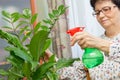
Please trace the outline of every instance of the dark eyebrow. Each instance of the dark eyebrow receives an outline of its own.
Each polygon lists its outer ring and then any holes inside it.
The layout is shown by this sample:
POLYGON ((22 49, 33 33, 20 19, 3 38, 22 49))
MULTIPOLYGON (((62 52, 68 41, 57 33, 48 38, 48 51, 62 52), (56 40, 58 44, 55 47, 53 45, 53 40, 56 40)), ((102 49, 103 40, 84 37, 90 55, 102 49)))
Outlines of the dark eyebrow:
POLYGON ((96 9, 93 11, 98 11, 106 7, 110 7, 109 6, 106 6, 102 7, 103 8, 96 10, 96 9))
MULTIPOLYGON (((100 9, 100 10, 106 7, 112 7, 110 6, 105 6, 100 9)), ((94 11, 100 11, 95 9, 94 9, 94 11)), ((114 4, 113 6, 115 6, 114 4)))

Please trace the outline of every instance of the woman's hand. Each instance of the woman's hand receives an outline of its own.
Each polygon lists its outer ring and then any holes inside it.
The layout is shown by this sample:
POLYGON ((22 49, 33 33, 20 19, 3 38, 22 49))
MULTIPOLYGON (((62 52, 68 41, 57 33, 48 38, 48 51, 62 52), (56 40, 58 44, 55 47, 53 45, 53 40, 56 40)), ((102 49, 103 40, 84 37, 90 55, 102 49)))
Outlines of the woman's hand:
POLYGON ((87 47, 93 48, 97 48, 105 52, 109 52, 109 47, 111 42, 100 38, 94 36, 84 31, 83 32, 79 32, 75 33, 73 37, 71 37, 71 43, 72 47, 75 43, 79 43, 77 44, 83 49, 87 47))
POLYGON ((92 36, 94 35, 91 35, 88 33, 84 31, 85 32, 77 32, 71 39, 71 43, 72 47, 75 43, 78 43, 79 44, 81 48, 92 47, 97 47, 98 40, 99 41, 101 41, 97 39, 99 38, 92 36))

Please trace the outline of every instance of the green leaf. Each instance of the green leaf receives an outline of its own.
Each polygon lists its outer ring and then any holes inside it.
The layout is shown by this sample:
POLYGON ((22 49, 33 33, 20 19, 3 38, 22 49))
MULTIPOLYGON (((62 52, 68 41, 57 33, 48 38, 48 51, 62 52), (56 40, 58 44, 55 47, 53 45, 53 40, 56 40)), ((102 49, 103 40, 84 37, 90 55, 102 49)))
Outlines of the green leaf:
POLYGON ((31 49, 29 49, 31 53, 32 57, 33 55, 33 60, 38 61, 40 56, 42 55, 43 50, 45 43, 48 38, 49 33, 46 31, 42 30, 40 31, 33 36, 30 42, 30 46, 29 44, 30 48, 31 49))
POLYGON ((11 23, 11 20, 6 18, 1 18, 4 20, 9 23, 11 23))
POLYGON ((49 19, 45 19, 47 20, 43 20, 44 23, 49 24, 50 24, 50 25, 54 23, 49 19))
POLYGON ((0 78, 0 80, 5 80, 2 78, 0 78))
POLYGON ((49 59, 48 61, 51 62, 56 62, 56 58, 55 60, 56 56, 53 54, 49 59))
POLYGON ((37 18, 38 14, 34 14, 32 17, 31 22, 31 24, 33 24, 37 18))
POLYGON ((41 22, 37 23, 37 24, 34 28, 34 33, 37 33, 41 26, 41 22))
POLYGON ((64 5, 60 5, 58 8, 58 10, 60 10, 64 9, 64 5))
POLYGON ((57 10, 53 10, 52 13, 56 16, 60 15, 59 14, 59 11, 57 10))
POLYGON ((54 65, 55 65, 55 62, 49 62, 42 64, 36 71, 32 77, 34 80, 38 80, 42 77, 43 77, 44 74, 54 65))
POLYGON ((24 30, 25 32, 28 28, 28 26, 26 26, 22 28, 21 27, 19 35, 24 33, 24 30))
POLYGON ((18 64, 17 61, 16 61, 13 59, 8 58, 7 61, 13 66, 18 68, 19 69, 23 68, 22 67, 22 64, 21 66, 22 63, 18 64))
POLYGON ((32 32, 29 31, 23 38, 22 41, 23 43, 26 39, 30 38, 30 36, 32 32))
POLYGON ((13 28, 9 26, 2 26, 2 28, 11 29, 13 28))
POLYGON ((20 74, 15 71, 13 71, 9 70, 9 74, 12 74, 13 76, 20 77, 20 78, 24 77, 24 76, 20 74))
POLYGON ((17 80, 18 78, 19 77, 12 74, 10 75, 9 75, 7 80, 17 80))
POLYGON ((48 72, 46 73, 49 80, 55 80, 52 73, 50 72, 48 72))
POLYGON ((66 10, 66 8, 65 8, 61 10, 60 15, 64 14, 66 10))
POLYGON ((13 51, 15 55, 26 61, 31 62, 32 60, 31 56, 26 52, 20 49, 21 48, 11 47, 6 47, 5 49, 8 51, 13 51))
POLYGON ((54 14, 50 13, 48 14, 51 19, 55 18, 54 14))
POLYGON ((51 30, 47 27, 49 26, 41 25, 41 29, 45 31, 49 31, 48 32, 51 30))
POLYGON ((2 15, 7 18, 10 19, 11 18, 11 14, 10 13, 6 11, 2 11, 2 15))
POLYGON ((17 28, 23 25, 30 24, 26 21, 19 21, 18 25, 15 27, 17 28))
POLYGON ((62 58, 64 59, 60 59, 57 61, 56 68, 58 69, 69 66, 76 60, 80 60, 78 59, 66 59, 62 58))
POLYGON ((31 64, 30 63, 25 61, 23 65, 23 69, 22 67, 23 72, 26 77, 30 77, 31 71, 31 64))
POLYGON ((63 6, 65 5, 60 5, 58 8, 59 13, 60 15, 64 14, 67 8, 68 7, 63 6))
POLYGON ((51 70, 50 71, 46 73, 49 80, 59 80, 59 75, 55 72, 51 70))
POLYGON ((31 62, 32 65, 31 70, 37 69, 35 68, 38 66, 39 62, 37 60, 36 62, 34 61, 31 62))
POLYGON ((47 39, 44 45, 44 48, 42 49, 42 53, 47 49, 48 49, 52 42, 52 39, 47 39))
POLYGON ((11 14, 12 18, 12 22, 16 22, 18 19, 19 21, 20 15, 18 12, 16 12, 11 14))
POLYGON ((23 17, 27 19, 31 18, 31 14, 32 16, 31 11, 31 10, 27 8, 26 7, 23 11, 23 17))
POLYGON ((54 79, 55 80, 59 80, 59 75, 55 72, 53 73, 54 79))
POLYGON ((23 48, 23 47, 20 41, 16 36, 11 34, 4 31, 0 30, 0 36, 2 39, 6 39, 8 42, 9 43, 13 45, 18 47, 23 48))
POLYGON ((6 71, 2 69, 0 69, 0 75, 6 76, 4 75, 9 75, 9 72, 6 71))
POLYGON ((10 51, 10 56, 7 57, 7 61, 11 64, 13 65, 11 66, 17 67, 19 69, 23 68, 22 67, 22 63, 23 65, 24 60, 19 57, 15 55, 13 51, 10 51))

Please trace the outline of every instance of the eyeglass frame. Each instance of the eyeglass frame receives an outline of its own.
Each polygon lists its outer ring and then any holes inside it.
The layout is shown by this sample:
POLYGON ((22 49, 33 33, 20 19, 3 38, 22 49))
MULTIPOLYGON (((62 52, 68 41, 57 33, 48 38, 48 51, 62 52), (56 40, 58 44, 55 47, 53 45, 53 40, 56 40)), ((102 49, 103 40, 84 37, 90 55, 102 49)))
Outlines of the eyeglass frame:
POLYGON ((104 7, 100 10, 96 10, 91 14, 94 16, 99 16, 102 11, 103 14, 107 14, 105 12, 105 10, 104 8, 108 7, 110 12, 111 10, 111 9, 116 7, 118 6, 106 6, 104 7), (97 11, 97 12, 96 13, 96 11, 97 11))

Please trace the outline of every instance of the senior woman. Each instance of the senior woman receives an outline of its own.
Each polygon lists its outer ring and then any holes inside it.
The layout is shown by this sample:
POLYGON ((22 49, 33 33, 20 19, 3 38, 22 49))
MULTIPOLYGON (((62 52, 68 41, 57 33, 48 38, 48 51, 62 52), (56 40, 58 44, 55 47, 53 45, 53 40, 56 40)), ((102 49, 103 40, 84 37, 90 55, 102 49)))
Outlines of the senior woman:
MULTIPOLYGON (((89 69, 89 72, 91 80, 120 80, 120 0, 90 0, 91 6, 93 7, 94 11, 93 15, 95 16, 97 20, 105 30, 105 32, 104 34, 100 36, 100 38, 94 36, 84 31, 82 32, 77 32, 71 39, 71 43, 72 47, 76 42, 82 48, 90 47, 95 48, 97 48, 104 52, 104 62, 98 66, 94 68, 89 69)), ((74 62, 73 66, 71 67, 66 67, 60 70, 59 69, 60 79, 69 78, 69 80, 81 80, 85 79, 86 75, 84 69, 83 69, 84 67, 81 62, 74 62)))

